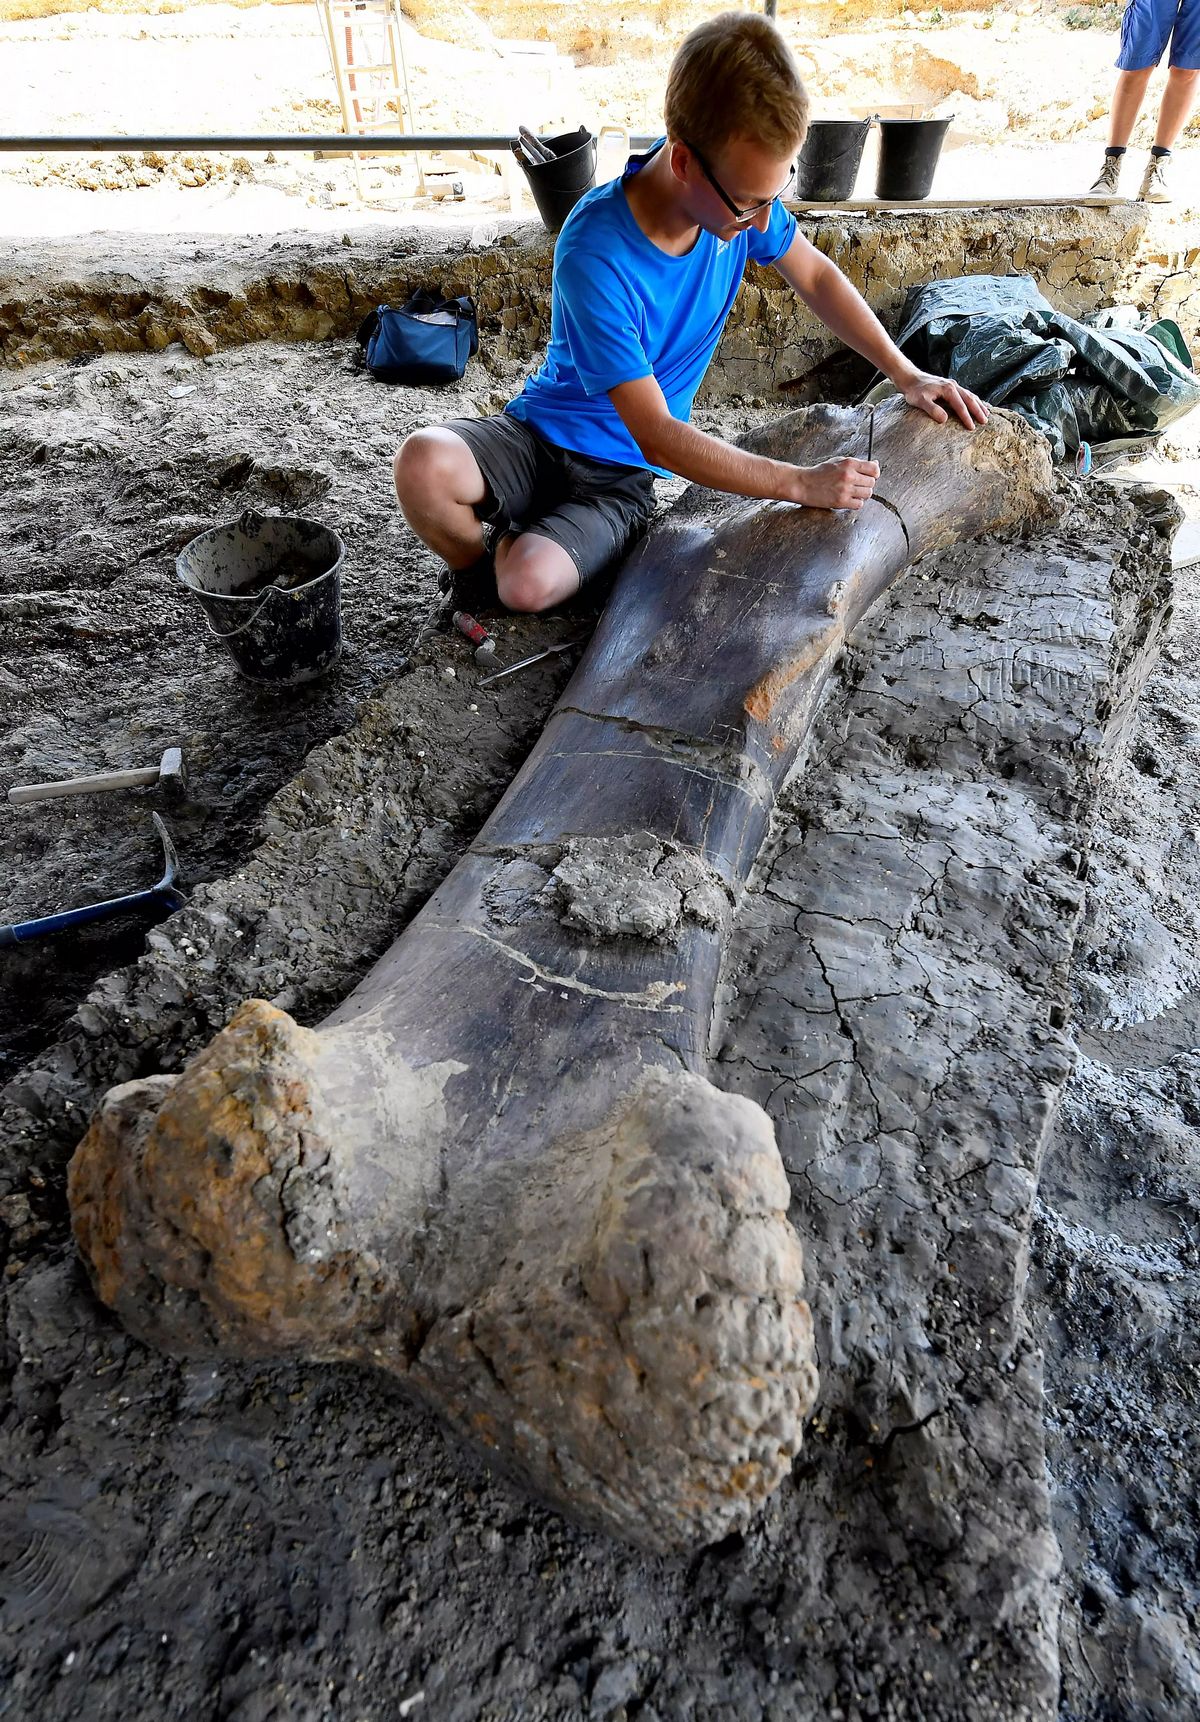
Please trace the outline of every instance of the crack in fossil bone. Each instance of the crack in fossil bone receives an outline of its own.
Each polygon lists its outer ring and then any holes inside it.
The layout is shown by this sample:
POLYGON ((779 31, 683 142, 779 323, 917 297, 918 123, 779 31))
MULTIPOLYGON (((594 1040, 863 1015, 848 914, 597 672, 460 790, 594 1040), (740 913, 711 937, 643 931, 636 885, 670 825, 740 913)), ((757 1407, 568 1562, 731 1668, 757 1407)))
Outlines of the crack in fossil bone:
POLYGON ((911 540, 907 525, 898 507, 885 497, 876 492, 870 498, 892 514, 898 522, 905 541, 906 550, 911 550, 911 540))
POLYGON ((686 990, 686 982, 651 982, 642 993, 611 991, 591 986, 575 977, 556 974, 544 969, 525 952, 500 940, 478 927, 458 926, 448 923, 430 923, 445 932, 463 933, 479 939, 530 970, 533 977, 551 986, 566 988, 583 996, 596 998, 638 1010, 650 1011, 659 1014, 678 1014, 683 1007, 677 1005, 667 1006, 663 1001, 676 993, 686 990))

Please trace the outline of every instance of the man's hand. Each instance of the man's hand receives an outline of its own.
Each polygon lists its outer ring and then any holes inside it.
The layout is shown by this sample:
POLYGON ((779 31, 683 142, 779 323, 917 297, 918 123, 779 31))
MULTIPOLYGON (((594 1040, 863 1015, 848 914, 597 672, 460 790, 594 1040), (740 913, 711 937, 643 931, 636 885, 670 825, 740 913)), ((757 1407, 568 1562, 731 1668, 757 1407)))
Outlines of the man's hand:
POLYGON ((828 258, 797 232, 788 250, 773 265, 806 304, 842 342, 860 354, 895 385, 909 405, 926 413, 935 422, 944 423, 952 413, 969 429, 987 422, 990 409, 974 393, 950 380, 920 371, 900 352, 858 292, 828 258))
POLYGON ((792 467, 793 479, 785 499, 811 507, 832 510, 859 510, 872 495, 880 470, 878 462, 845 457, 827 461, 815 467, 792 467))
POLYGON ((903 397, 910 406, 920 409, 937 423, 946 422, 951 411, 969 430, 988 421, 989 407, 970 390, 949 379, 918 371, 911 380, 899 387, 903 397))

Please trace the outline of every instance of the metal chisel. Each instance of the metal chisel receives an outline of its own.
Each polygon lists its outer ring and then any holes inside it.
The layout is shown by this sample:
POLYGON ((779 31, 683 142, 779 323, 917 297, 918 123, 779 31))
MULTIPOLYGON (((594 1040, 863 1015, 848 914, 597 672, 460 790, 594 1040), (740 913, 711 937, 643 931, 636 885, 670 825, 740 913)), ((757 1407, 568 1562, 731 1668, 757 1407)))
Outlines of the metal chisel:
POLYGON ((484 687, 513 674, 547 658, 585 644, 585 640, 574 640, 544 648, 491 675, 482 679, 476 686, 484 687))

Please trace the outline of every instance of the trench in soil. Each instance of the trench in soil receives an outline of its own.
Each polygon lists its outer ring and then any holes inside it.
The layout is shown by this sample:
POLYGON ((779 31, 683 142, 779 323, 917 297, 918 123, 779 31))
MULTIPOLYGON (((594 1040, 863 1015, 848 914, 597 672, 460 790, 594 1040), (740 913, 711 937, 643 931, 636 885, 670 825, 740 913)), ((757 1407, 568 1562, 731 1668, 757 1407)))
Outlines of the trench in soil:
MULTIPOLYGON (((295 1713, 352 1715, 362 1675, 396 1698, 427 1690, 431 1715, 470 1718, 536 1702, 550 1715, 796 1714, 787 1704, 844 1705, 846 1714, 953 1715, 954 1656, 917 1653, 895 1621, 930 1622, 959 1623, 981 1569, 932 1505, 914 1571, 870 1529, 870 1494, 855 1509, 854 1536, 834 1530, 851 1466, 877 1450, 852 1393, 841 1435, 818 1430, 796 1487, 750 1534, 681 1571, 573 1533, 431 1438, 426 1421, 383 1389, 337 1370, 180 1367, 141 1351, 100 1315, 80 1281, 66 1234, 60 1170, 95 1084, 178 1066, 243 992, 272 997, 311 1022, 347 991, 451 865, 511 776, 570 671, 553 659, 489 702, 474 697, 466 642, 439 645, 416 702, 388 694, 433 596, 436 563, 403 528, 390 495, 389 454, 430 413, 420 391, 365 390, 341 346, 242 349, 205 362, 175 350, 46 367, 15 385, 0 468, 9 502, 0 523, 1 686, 6 714, 0 768, 5 783, 150 762, 182 743, 191 773, 187 802, 166 807, 154 790, 4 811, 5 917, 12 920, 150 884, 158 869, 148 810, 167 813, 202 923, 213 885, 248 870, 248 888, 211 893, 212 950, 185 948, 175 969, 170 922, 149 934, 141 917, 6 954, 0 1013, 9 1167, 24 1208, 10 1209, 12 1404, 6 1435, 22 1549, 50 1563, 50 1588, 10 1581, 5 1626, 36 1623, 45 1643, 5 1655, 17 1698, 45 1717, 69 1714, 72 1647, 88 1667, 93 1714, 160 1714, 154 1644, 175 1685, 168 1712, 268 1716, 272 1681, 283 1674, 295 1713), (241 681, 172 576, 173 554, 190 535, 249 506, 299 511, 336 527, 348 544, 344 659, 325 684, 273 695, 241 681), (398 732, 403 781, 379 786, 339 776, 343 735, 356 724, 380 738, 398 732), (821 1612, 806 1589, 805 1562, 876 1609, 850 1627, 829 1621, 826 1655, 800 1646, 821 1612), (396 835, 380 848, 372 805, 392 794, 396 835), (344 863, 312 841, 322 820, 335 838, 343 816, 344 863), (832 1485, 814 1471, 823 1450, 842 1467, 832 1485), (806 1525, 826 1544, 805 1556, 806 1525)), ((1143 1333, 1178 1332, 1186 1297, 1110 1332, 1101 1283, 1112 1262, 1045 1207, 1047 1276, 1089 1274, 1085 1296, 1047 1304, 1041 1321, 1067 1329, 1052 1362, 1061 1377, 1081 1345, 1131 1346, 1144 1376, 1120 1404, 1116 1467, 1134 1497, 1139 1427, 1164 1403, 1148 1504, 1133 1498, 1118 1526, 1081 1461, 1088 1413, 1117 1402, 1112 1370, 1075 1386, 1054 1413, 1052 1456, 1064 1481, 1057 1530, 1068 1552, 1066 1694, 1081 1717, 1101 1689, 1088 1670, 1100 1663, 1139 1714, 1168 1716, 1189 1690, 1187 1549, 1145 1523, 1178 1466, 1189 1388, 1160 1381, 1143 1333), (1151 1634, 1151 1671, 1127 1662, 1151 1634)), ((973 1715, 1050 1714, 1046 1619, 980 1641, 1015 1656, 1017 1673, 987 1675, 973 1715)), ((1175 1136, 1195 1105, 1186 1061, 1146 1099, 1144 1082, 1120 1127, 1136 1145, 1141 1118, 1169 1137, 1156 1198, 1188 1190, 1175 1136)), ((586 628, 586 617, 494 620, 502 660, 586 628)), ((1086 982, 1120 995, 1123 972, 1100 934, 1081 948, 1082 1019, 1103 1022, 1086 982)), ((980 1411, 982 1429, 1020 1435, 1022 1464, 1036 1475, 1037 1380, 1022 1373, 1023 1417, 980 1411)), ((493 409, 520 380, 514 373, 438 396, 438 417, 493 409)), ((1092 1079, 1067 1115, 1065 1142, 1077 1158, 1105 1089, 1092 1079)), ((700 422, 733 436, 767 411, 732 399, 709 409, 700 422)), ((1195 1263, 1177 1239, 1173 1264, 1151 1256, 1150 1273, 1195 1276, 1195 1263)), ((1042 1547, 1036 1513, 1022 1520, 1029 1550, 1042 1547)), ((820 825, 801 793, 795 816, 820 825)))

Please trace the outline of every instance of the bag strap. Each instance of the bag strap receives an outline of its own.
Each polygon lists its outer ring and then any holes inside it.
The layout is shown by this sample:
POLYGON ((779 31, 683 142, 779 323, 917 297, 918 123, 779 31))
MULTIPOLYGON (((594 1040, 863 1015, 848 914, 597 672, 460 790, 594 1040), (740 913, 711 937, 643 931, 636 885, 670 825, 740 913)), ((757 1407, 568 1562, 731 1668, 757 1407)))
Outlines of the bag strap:
POLYGON ((440 298, 424 288, 418 288, 400 308, 405 313, 419 315, 428 315, 436 313, 451 313, 455 318, 476 319, 476 308, 473 300, 467 294, 452 298, 440 298))
POLYGON ((469 351, 472 356, 478 352, 478 325, 476 307, 472 298, 467 295, 462 295, 454 303, 460 307, 461 320, 466 323, 469 335, 469 351))
POLYGON ((380 321, 381 311, 387 307, 378 307, 369 313, 360 324, 355 337, 357 344, 365 349, 378 329, 380 321))

